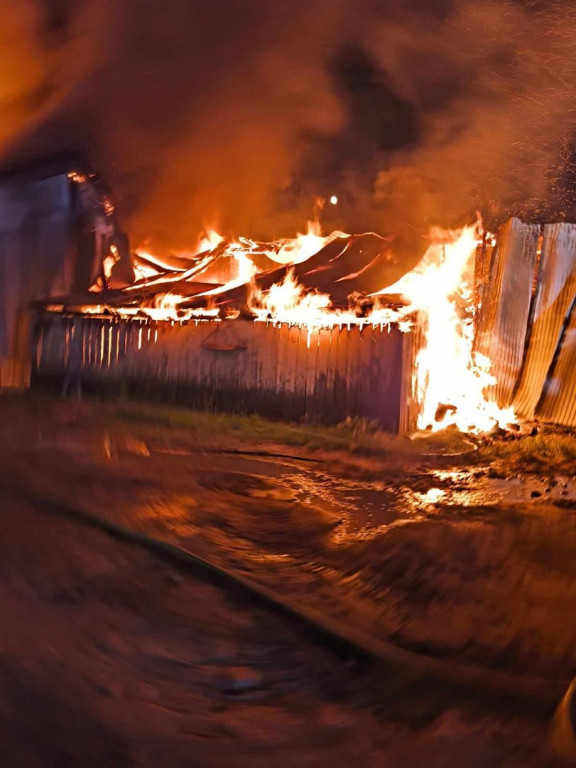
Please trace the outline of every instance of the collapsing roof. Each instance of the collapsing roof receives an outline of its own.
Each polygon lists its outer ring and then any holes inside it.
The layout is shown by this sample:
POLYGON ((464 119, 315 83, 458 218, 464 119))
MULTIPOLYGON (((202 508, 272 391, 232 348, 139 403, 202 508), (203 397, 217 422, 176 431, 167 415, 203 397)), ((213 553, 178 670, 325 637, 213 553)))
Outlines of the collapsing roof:
POLYGON ((247 311, 248 290, 264 291, 285 280, 289 272, 305 292, 314 291, 329 296, 331 307, 347 307, 351 297, 365 297, 394 282, 401 273, 390 247, 391 239, 374 234, 350 235, 339 233, 321 243, 317 252, 302 262, 281 264, 269 257, 278 246, 274 243, 256 243, 246 240, 241 243, 222 242, 216 249, 201 252, 192 258, 170 257, 153 257, 149 254, 132 254, 136 279, 133 284, 120 291, 111 290, 95 293, 70 295, 61 298, 70 308, 80 305, 106 308, 109 312, 130 313, 134 309, 145 309, 157 306, 167 295, 178 300, 170 302, 175 317, 185 318, 188 310, 205 308, 216 309, 224 315, 230 311, 247 311), (144 272, 146 276, 138 278, 144 272))

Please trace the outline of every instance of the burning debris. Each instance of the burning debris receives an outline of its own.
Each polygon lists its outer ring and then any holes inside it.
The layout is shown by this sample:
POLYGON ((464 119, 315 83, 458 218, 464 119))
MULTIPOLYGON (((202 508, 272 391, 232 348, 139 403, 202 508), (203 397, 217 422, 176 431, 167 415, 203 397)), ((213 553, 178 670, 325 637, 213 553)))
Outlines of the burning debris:
MULTIPOLYGON (((573 225, 524 225, 516 219, 505 226, 496 240, 477 224, 458 230, 432 230, 428 249, 416 267, 403 274, 398 264, 393 237, 374 234, 322 233, 318 219, 309 222, 306 233, 266 243, 243 237, 228 239, 207 228, 190 252, 158 256, 141 248, 131 254, 126 236, 118 227, 113 204, 90 175, 73 171, 23 189, 34 198, 36 186, 80 202, 81 219, 73 205, 62 214, 61 243, 79 237, 76 257, 63 250, 53 257, 62 261, 43 290, 31 293, 29 299, 51 298, 38 304, 46 313, 76 322, 82 317, 99 324, 98 341, 82 339, 82 368, 116 367, 117 374, 184 381, 210 392, 201 400, 227 407, 223 391, 233 407, 248 408, 244 392, 251 391, 249 408, 258 410, 268 396, 278 399, 272 412, 283 415, 287 391, 299 394, 288 409, 294 418, 330 419, 349 415, 372 418, 391 429, 439 430, 449 426, 475 434, 507 429, 521 417, 530 420, 542 413, 548 421, 568 425, 576 423, 574 388, 574 276, 576 245, 573 225), (264 361, 256 328, 298 330, 297 340, 288 334, 286 344, 304 345, 294 360, 273 341, 264 361), (206 326, 181 352, 169 375, 164 348, 177 326, 206 326), (244 350, 244 359, 217 362, 204 358, 208 351, 244 350), (121 334, 117 323, 135 324, 136 333, 121 334), (227 325, 226 341, 213 338, 218 326, 227 325), (385 357, 376 363, 375 354, 381 343, 385 357), (394 336, 388 347, 378 334, 394 336), (319 405, 322 400, 338 403, 337 407, 319 405), (385 406, 367 401, 389 399, 385 406)), ((50 366, 68 365, 68 339, 75 335, 68 328, 63 336, 63 358, 56 344, 50 366)), ((43 334, 35 353, 37 371, 41 370, 51 345, 43 334)))

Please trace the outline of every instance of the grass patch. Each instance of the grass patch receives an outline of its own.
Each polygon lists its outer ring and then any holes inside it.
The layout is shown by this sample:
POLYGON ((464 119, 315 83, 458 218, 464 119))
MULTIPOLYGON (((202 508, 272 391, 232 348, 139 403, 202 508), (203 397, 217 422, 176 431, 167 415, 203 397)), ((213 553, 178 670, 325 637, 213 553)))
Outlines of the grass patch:
POLYGON ((110 413, 115 419, 136 424, 147 424, 169 429, 182 430, 197 434, 201 437, 224 437, 228 434, 238 440, 252 442, 276 442, 296 446, 306 446, 315 440, 327 442, 339 447, 347 444, 348 440, 345 436, 337 434, 334 429, 317 427, 301 427, 295 424, 269 420, 256 415, 251 415, 205 412, 170 406, 136 403, 127 403, 110 408, 110 413))
POLYGON ((520 471, 536 473, 542 473, 559 472, 571 474, 576 473, 576 436, 567 434, 541 434, 531 437, 527 437, 511 441, 496 442, 490 445, 482 446, 478 453, 478 459, 487 463, 497 462, 508 471, 520 471))
POLYGON ((238 441, 254 444, 271 443, 305 448, 310 451, 342 451, 353 454, 384 456, 424 457, 435 452, 443 453, 461 450, 469 450, 471 446, 457 434, 441 434, 428 436, 420 440, 412 441, 404 437, 378 430, 374 422, 364 419, 349 419, 341 424, 332 427, 270 420, 259 416, 198 411, 177 407, 143 403, 130 402, 107 406, 108 414, 114 419, 134 424, 152 425, 167 429, 181 430, 198 435, 199 440, 211 439, 224 440, 228 435, 238 441))

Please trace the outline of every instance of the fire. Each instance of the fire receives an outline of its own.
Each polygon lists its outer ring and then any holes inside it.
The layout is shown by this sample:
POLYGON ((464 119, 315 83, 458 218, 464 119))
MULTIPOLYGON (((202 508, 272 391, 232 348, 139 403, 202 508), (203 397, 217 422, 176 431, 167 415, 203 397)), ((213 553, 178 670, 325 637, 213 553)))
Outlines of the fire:
POLYGON ((195 252, 197 254, 215 250, 219 245, 225 241, 224 237, 218 233, 215 229, 210 227, 210 228, 205 229, 197 244, 195 252))
POLYGON ((375 294, 376 304, 368 315, 362 316, 355 307, 343 310, 332 307, 330 297, 316 291, 305 291, 289 270, 283 282, 272 285, 265 293, 253 288, 248 305, 256 320, 304 326, 308 329, 308 346, 313 330, 342 326, 389 325, 395 322, 401 331, 408 332, 412 329, 411 317, 417 316, 422 332, 422 343, 416 357, 414 376, 414 391, 420 407, 418 427, 436 431, 452 425, 465 432, 485 432, 498 425, 503 427, 516 419, 512 409, 501 409, 485 393, 496 381, 490 372, 491 360, 474 351, 474 262, 481 229, 476 224, 455 232, 436 229, 431 232, 432 242, 420 263, 396 283, 375 294), (378 296, 400 293, 407 301, 406 305, 397 309, 379 305, 378 296))
MULTIPOLYGON (((317 291, 307 291, 297 281, 291 268, 282 282, 273 285, 265 292, 261 291, 253 286, 249 298, 248 305, 257 322, 270 322, 274 325, 286 324, 307 327, 309 348, 312 331, 340 327, 346 327, 371 325, 376 326, 388 326, 398 321, 398 312, 387 307, 374 309, 367 317, 362 317, 359 308, 354 307, 344 310, 332 306, 330 296, 317 291)), ((404 322, 401 330, 407 331, 411 327, 410 323, 404 322)))
POLYGON ((408 299, 410 308, 419 314, 424 339, 416 358, 414 384, 420 408, 418 427, 437 430, 455 424, 461 431, 486 432, 496 425, 504 427, 515 419, 513 409, 501 409, 487 397, 486 390, 496 382, 490 372, 491 360, 474 351, 474 263, 480 231, 478 224, 453 232, 436 229, 432 233, 432 242, 425 255, 416 268, 380 293, 400 293, 408 299))
POLYGON ((155 307, 143 308, 141 310, 152 319, 158 321, 172 320, 179 321, 197 319, 218 319, 219 312, 217 308, 185 309, 181 309, 179 305, 181 304, 185 297, 175 294, 169 293, 158 295, 155 300, 155 307))
MULTIPOLYGON (((420 408, 417 427, 436 431, 454 424, 461 431, 485 432, 497 425, 505 426, 515 419, 512 409, 502 410, 488 396, 495 379, 490 370, 492 362, 474 350, 474 262, 481 231, 480 225, 469 226, 457 231, 432 230, 430 246, 418 265, 398 281, 362 299, 350 294, 348 308, 334 307, 329 294, 307 288, 299 283, 293 268, 288 269, 281 280, 262 290, 254 279, 260 271, 271 272, 280 264, 293 266, 308 260, 336 239, 351 237, 340 232, 323 236, 317 213, 308 223, 306 233, 269 243, 259 243, 244 237, 227 240, 212 228, 205 230, 192 254, 163 259, 143 250, 137 251, 137 273, 143 277, 125 290, 126 295, 144 288, 148 291, 156 285, 158 293, 152 306, 146 306, 150 298, 114 308, 101 304, 98 309, 125 317, 146 316, 155 321, 183 322, 221 319, 217 297, 238 286, 249 285, 248 308, 256 322, 296 325, 307 329, 309 347, 313 332, 336 327, 396 326, 404 333, 412 331, 416 322, 421 334, 413 374, 413 391, 420 408), (166 289, 170 283, 197 282, 214 282, 214 274, 230 274, 228 282, 192 295, 195 300, 201 298, 207 303, 206 309, 191 304, 190 297, 166 289), (391 295, 403 296, 403 302, 391 301, 391 295), (220 263, 225 264, 221 272, 213 268, 220 263)), ((227 306, 226 317, 238 315, 240 309, 227 306)), ((111 248, 110 262, 118 257, 111 248)), ((109 271, 112 263, 105 262, 105 272, 109 271)), ((337 197, 329 199, 336 205, 337 197)))
POLYGON ((76 171, 72 171, 67 174, 69 180, 79 184, 84 184, 87 180, 87 176, 76 171))
POLYGON ((305 261, 318 252, 329 242, 328 238, 322 236, 322 231, 318 219, 317 218, 307 222, 307 229, 306 234, 298 233, 295 238, 282 241, 281 247, 271 258, 279 263, 288 264, 296 264, 305 261))

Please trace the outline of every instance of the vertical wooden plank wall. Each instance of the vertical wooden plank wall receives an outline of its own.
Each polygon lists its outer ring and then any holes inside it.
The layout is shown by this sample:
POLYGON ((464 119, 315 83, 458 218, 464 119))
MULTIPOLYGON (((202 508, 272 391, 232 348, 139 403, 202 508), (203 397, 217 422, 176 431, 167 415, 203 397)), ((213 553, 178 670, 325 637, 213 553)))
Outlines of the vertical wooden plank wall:
POLYGON ((112 385, 145 397, 152 397, 208 409, 250 412, 296 420, 307 419, 324 423, 337 423, 349 416, 371 419, 390 431, 397 431, 408 422, 406 415, 406 378, 411 376, 403 367, 412 356, 407 351, 408 337, 396 328, 334 328, 309 332, 304 328, 272 325, 241 320, 178 324, 110 320, 76 316, 74 320, 47 314, 40 321, 36 334, 35 379, 63 377, 69 353, 71 323, 83 335, 82 366, 84 384, 112 385))

